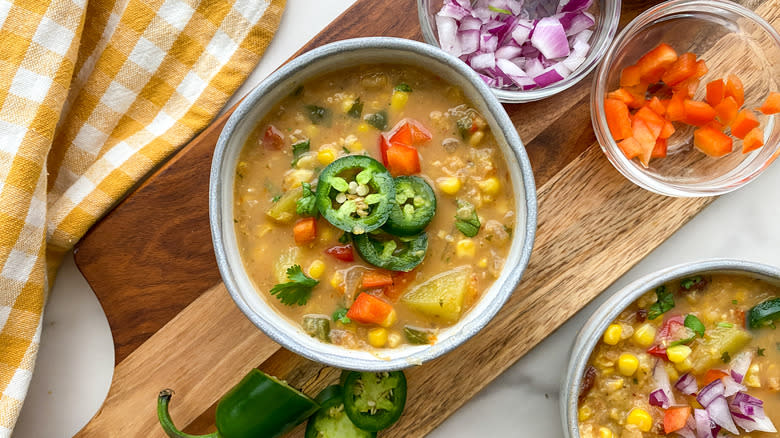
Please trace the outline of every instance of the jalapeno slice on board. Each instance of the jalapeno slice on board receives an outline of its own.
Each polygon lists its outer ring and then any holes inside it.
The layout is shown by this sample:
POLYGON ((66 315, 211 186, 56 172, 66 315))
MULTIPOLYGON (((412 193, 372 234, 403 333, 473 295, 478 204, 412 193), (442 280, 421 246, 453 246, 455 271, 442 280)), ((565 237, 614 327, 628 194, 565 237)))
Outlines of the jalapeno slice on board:
POLYGON ((749 312, 747 318, 749 328, 754 329, 773 326, 776 322, 780 322, 780 298, 774 298, 763 302, 753 307, 749 312))
POLYGON ((305 438, 371 438, 376 437, 376 433, 358 428, 350 419, 346 414, 342 387, 338 384, 324 388, 316 398, 321 407, 319 411, 312 417, 308 421, 305 433, 305 438))
POLYGON ((316 192, 316 204, 322 216, 337 228, 356 234, 361 234, 375 230, 384 225, 394 204, 395 192, 393 179, 388 170, 377 160, 363 155, 350 155, 331 162, 320 174, 316 192))
POLYGON ((344 391, 344 405, 346 413, 355 425, 364 430, 377 431, 384 429, 392 425, 400 418, 406 402, 407 390, 407 383, 403 371, 383 372, 367 372, 343 371, 341 380, 344 391))
POLYGON ((223 396, 217 405, 215 416, 217 432, 205 435, 195 436, 182 432, 175 427, 169 413, 168 407, 173 391, 169 389, 160 392, 158 398, 158 419, 165 433, 172 438, 210 438, 279 437, 313 414, 319 408, 319 404, 307 396, 283 382, 254 368, 235 386, 223 396))
POLYGON ((388 233, 399 236, 412 236, 421 232, 430 222, 435 214, 436 206, 436 198, 433 190, 425 180, 417 176, 400 176, 394 179, 395 187, 395 204, 392 208, 388 219, 383 228, 388 233))
POLYGON ((353 235, 353 242, 358 252, 365 261, 373 265, 387 270, 408 272, 420 264, 424 259, 428 244, 428 235, 424 232, 416 236, 408 237, 395 237, 384 234, 371 235, 367 234, 353 235))

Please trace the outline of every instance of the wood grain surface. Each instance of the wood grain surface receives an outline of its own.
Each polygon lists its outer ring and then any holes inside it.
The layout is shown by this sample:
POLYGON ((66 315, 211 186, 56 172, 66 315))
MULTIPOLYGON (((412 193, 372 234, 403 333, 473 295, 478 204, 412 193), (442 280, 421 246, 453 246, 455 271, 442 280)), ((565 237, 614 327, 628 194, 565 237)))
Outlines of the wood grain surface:
MULTIPOLYGON (((269 340, 240 313, 221 284, 213 254, 208 223, 207 190, 211 155, 229 111, 178 153, 91 230, 75 250, 76 263, 96 293, 106 313, 114 337, 117 365, 107 401, 78 437, 163 437, 155 417, 155 393, 167 386, 179 392, 170 409, 176 421, 192 434, 214 431, 214 405, 221 395, 253 366, 280 377, 312 395, 337 379, 337 371, 292 354, 269 340)), ((711 199, 675 199, 656 196, 634 186, 611 167, 596 143, 589 119, 589 77, 573 88, 541 102, 505 106, 526 145, 538 186, 539 218, 536 245, 522 283, 493 321, 454 353, 407 371, 410 389, 406 415, 382 437, 416 437, 426 434, 699 212, 711 199)), ((420 39, 418 20, 391 11, 415 9, 414 0, 360 0, 301 50, 307 50, 332 41, 360 36, 383 35, 420 39)), ((623 1, 622 24, 656 2, 623 1)), ((780 0, 769 0, 758 11, 776 25, 780 20, 780 0)), ((300 426, 290 436, 303 436, 300 426)))

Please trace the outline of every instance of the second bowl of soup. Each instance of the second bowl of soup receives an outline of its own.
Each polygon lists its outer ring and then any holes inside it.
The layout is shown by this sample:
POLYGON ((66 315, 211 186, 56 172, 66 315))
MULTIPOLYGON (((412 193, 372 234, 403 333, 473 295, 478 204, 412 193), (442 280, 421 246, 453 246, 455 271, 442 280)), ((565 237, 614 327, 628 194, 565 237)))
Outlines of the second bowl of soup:
POLYGON ((496 312, 514 289, 528 260, 535 227, 535 201, 532 175, 522 145, 504 110, 476 76, 443 52, 419 43, 386 37, 340 42, 319 48, 288 64, 251 93, 232 116, 220 139, 212 171, 211 225, 221 273, 233 298, 248 317, 279 343, 303 356, 345 369, 386 370, 417 364, 446 352, 477 332, 496 312))

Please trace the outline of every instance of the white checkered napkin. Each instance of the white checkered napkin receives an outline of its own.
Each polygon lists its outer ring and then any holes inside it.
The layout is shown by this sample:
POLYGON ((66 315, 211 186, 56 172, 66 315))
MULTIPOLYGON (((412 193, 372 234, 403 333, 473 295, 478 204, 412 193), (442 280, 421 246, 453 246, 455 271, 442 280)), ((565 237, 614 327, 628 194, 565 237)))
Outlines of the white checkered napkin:
POLYGON ((278 25, 286 0, 90 0, 90 14, 86 13, 87 0, 0 0, 0 201, 0 438, 10 436, 28 387, 38 347, 45 294, 61 258, 98 218, 151 170, 209 123, 258 61, 278 25))

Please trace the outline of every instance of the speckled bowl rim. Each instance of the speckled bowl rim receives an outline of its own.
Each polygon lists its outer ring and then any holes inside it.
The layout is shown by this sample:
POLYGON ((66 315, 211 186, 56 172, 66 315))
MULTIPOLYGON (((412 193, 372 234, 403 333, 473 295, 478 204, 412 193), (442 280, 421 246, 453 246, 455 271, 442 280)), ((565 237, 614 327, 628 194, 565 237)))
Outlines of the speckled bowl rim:
MULTIPOLYGON (((372 37, 346 40, 328 44, 312 50, 294 59, 272 74, 246 96, 230 117, 220 135, 214 154, 210 176, 209 195, 209 219, 217 263, 226 288, 240 310, 259 328, 272 339, 289 350, 308 359, 343 369, 370 371, 390 371, 421 364, 447 353, 473 336, 493 318, 516 288, 528 263, 534 243, 537 219, 537 202, 535 184, 530 162, 518 133, 500 102, 474 71, 460 61, 441 50, 425 43, 390 37, 372 37), (490 289, 498 288, 498 292, 477 317, 445 340, 430 346, 423 346, 409 356, 391 359, 378 357, 364 358, 349 357, 346 349, 340 348, 341 354, 322 351, 310 342, 306 346, 291 324, 274 324, 260 316, 244 301, 233 271, 228 260, 228 251, 238 252, 234 242, 227 241, 223 233, 223 216, 233 211, 222 211, 222 162, 226 157, 230 139, 239 124, 250 112, 253 106, 264 99, 265 94, 314 62, 356 51, 370 51, 374 49, 386 49, 409 52, 415 55, 431 58, 469 82, 477 92, 500 130, 494 133, 497 138, 501 135, 517 161, 525 193, 515 193, 515 200, 525 208, 525 230, 516 230, 512 239, 512 248, 523 240, 515 266, 505 266, 501 277, 490 289)), ((503 156, 508 160, 513 157, 503 156)))
POLYGON ((648 274, 634 281, 615 293, 594 312, 576 336, 564 378, 561 382, 560 410, 566 438, 580 438, 578 416, 578 397, 580 390, 580 381, 591 354, 609 324, 628 306, 646 292, 672 280, 691 275, 707 273, 730 273, 754 276, 775 283, 780 283, 780 268, 760 263, 734 259, 722 259, 718 258, 681 264, 648 274))

